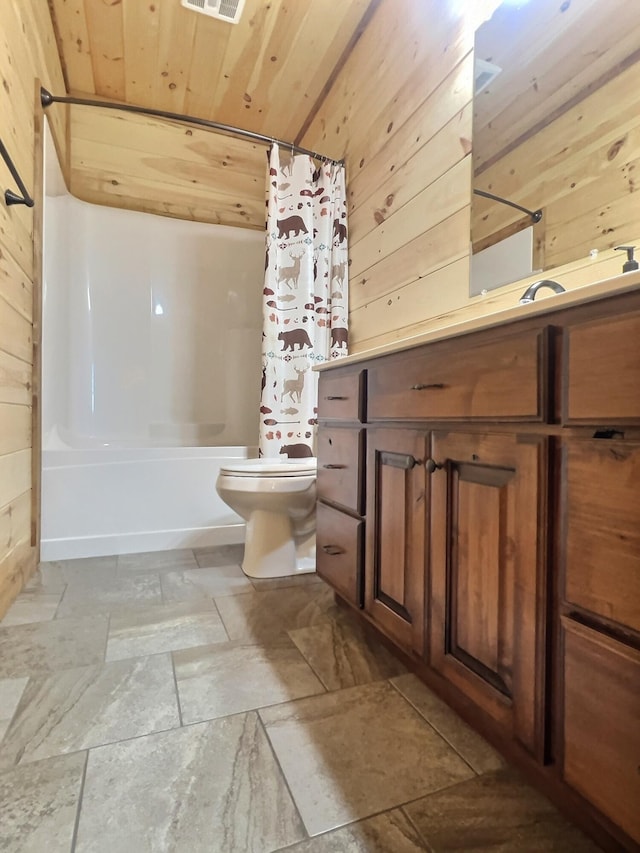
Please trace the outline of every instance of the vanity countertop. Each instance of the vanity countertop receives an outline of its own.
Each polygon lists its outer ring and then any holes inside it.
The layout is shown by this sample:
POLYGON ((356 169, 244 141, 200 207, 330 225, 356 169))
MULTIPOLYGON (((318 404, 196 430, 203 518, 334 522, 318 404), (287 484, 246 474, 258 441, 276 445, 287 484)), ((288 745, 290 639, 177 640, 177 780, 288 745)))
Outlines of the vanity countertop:
POLYGON ((640 271, 633 271, 569 290, 564 293, 546 295, 547 291, 542 291, 533 303, 520 305, 514 295, 515 305, 493 311, 489 300, 483 303, 479 301, 428 322, 429 328, 417 335, 390 342, 384 345, 364 350, 336 360, 315 366, 314 370, 323 371, 370 359, 383 355, 413 348, 423 344, 463 335, 472 332, 500 326, 508 322, 536 316, 541 316, 571 306, 579 305, 615 295, 623 294, 640 288, 640 271), (481 314, 484 306, 488 310, 481 314))

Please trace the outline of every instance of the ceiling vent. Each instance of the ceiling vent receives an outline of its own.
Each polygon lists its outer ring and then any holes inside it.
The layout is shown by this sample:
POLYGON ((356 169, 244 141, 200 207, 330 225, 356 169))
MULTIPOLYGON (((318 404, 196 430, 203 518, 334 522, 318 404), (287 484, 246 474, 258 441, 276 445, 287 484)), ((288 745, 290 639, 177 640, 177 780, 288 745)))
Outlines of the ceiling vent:
POLYGON ((474 94, 478 94, 484 89, 502 72, 502 68, 492 63, 476 57, 474 65, 474 94))
POLYGON ((245 0, 181 0, 181 5, 185 7, 209 16, 235 24, 239 22, 244 6, 245 0))

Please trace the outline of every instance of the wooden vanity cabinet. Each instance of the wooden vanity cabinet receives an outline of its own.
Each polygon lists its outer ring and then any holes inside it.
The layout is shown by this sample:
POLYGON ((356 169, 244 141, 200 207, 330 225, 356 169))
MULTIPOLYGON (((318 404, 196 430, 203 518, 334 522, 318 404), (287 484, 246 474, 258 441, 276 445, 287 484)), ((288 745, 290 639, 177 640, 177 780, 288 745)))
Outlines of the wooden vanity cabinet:
POLYGON ((318 387, 318 414, 319 424, 317 448, 317 486, 318 498, 316 540, 316 572, 333 587, 341 597, 357 608, 363 607, 364 583, 364 518, 365 433, 361 425, 364 403, 366 375, 360 366, 320 373, 318 387))
POLYGON ((563 601, 569 612, 578 611, 621 631, 629 630, 640 637, 640 442, 603 439, 575 439, 562 442, 560 454, 561 502, 563 509, 560 531, 560 575, 563 601))
POLYGON ((541 422, 546 417, 547 405, 546 389, 547 329, 534 328, 514 334, 499 334, 495 340, 471 341, 461 347, 450 341, 441 342, 404 353, 396 354, 372 362, 368 370, 368 389, 367 416, 369 421, 410 420, 430 421, 450 420, 507 421, 541 422))
POLYGON ((638 849, 640 841, 640 651, 630 645, 567 617, 562 617, 562 645, 563 711, 560 719, 562 741, 560 765, 564 780, 632 839, 635 845, 627 849, 638 849))
POLYGON ((640 849, 640 439, 640 312, 637 299, 625 312, 610 311, 572 319, 564 326, 561 367, 561 420, 567 427, 580 426, 583 434, 561 439, 558 457, 559 519, 556 546, 559 636, 556 694, 558 712, 555 719, 558 769, 564 781, 629 837, 629 849, 640 849))
POLYGON ((541 759, 543 755, 544 667, 540 649, 545 636, 546 548, 547 439, 543 436, 449 432, 433 432, 431 447, 431 508, 430 519, 431 639, 429 660, 432 666, 500 724, 503 730, 541 759))
POLYGON ((321 374, 319 459, 318 572, 403 652, 418 674, 565 807, 606 850, 640 850, 640 291, 550 312, 542 325, 539 317, 346 365, 321 374))
POLYGON ((365 568, 365 610, 382 629, 404 649, 423 656, 425 637, 425 582, 426 527, 428 522, 427 475, 425 465, 428 453, 428 433, 420 430, 375 428, 368 431, 367 480, 367 542, 365 568))

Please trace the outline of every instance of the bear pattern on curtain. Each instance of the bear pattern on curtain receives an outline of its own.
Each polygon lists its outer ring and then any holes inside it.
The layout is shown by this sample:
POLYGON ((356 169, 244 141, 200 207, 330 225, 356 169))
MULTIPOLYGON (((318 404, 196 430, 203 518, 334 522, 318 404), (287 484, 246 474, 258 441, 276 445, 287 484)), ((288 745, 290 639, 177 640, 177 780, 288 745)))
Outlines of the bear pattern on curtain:
POLYGON ((265 279, 263 294, 262 380, 259 448, 261 456, 272 458, 302 458, 314 456, 317 415, 317 374, 310 369, 315 365, 347 355, 348 283, 347 212, 344 167, 340 164, 323 163, 318 167, 309 155, 296 155, 273 144, 270 155, 268 183, 265 279))

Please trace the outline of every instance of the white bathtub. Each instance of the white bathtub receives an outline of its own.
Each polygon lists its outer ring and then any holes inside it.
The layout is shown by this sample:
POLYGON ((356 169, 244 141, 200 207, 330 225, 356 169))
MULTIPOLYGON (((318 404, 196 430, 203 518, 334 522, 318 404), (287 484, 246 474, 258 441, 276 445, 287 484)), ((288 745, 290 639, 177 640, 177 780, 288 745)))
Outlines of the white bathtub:
POLYGON ((255 448, 237 447, 132 447, 116 448, 110 447, 43 450, 41 559, 44 561, 236 543, 244 540, 244 522, 221 501, 214 489, 220 467, 227 461, 258 455, 255 448))

